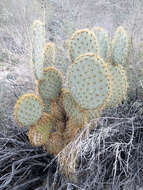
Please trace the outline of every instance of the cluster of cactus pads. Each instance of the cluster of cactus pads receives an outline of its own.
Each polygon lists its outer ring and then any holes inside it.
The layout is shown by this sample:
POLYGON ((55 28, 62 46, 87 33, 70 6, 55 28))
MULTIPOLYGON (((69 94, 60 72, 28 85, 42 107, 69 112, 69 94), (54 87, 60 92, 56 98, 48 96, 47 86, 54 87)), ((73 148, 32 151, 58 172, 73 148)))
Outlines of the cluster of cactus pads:
POLYGON ((55 68, 54 64, 55 60, 55 43, 45 43, 44 25, 39 21, 35 21, 33 25, 32 36, 33 34, 32 40, 33 50, 32 57, 34 73, 36 80, 36 88, 35 93, 31 93, 25 94, 18 99, 14 111, 15 118, 19 125, 29 128, 28 137, 33 146, 42 146, 50 153, 56 155, 73 139, 88 122, 100 116, 104 108, 110 108, 119 105, 126 98, 128 85, 126 74, 124 66, 126 64, 129 50, 129 38, 124 28, 120 26, 116 31, 111 44, 109 40, 108 33, 103 29, 99 27, 95 27, 91 30, 87 29, 79 30, 74 33, 69 41, 69 56, 72 62, 67 72, 66 78, 65 82, 61 72, 55 68))

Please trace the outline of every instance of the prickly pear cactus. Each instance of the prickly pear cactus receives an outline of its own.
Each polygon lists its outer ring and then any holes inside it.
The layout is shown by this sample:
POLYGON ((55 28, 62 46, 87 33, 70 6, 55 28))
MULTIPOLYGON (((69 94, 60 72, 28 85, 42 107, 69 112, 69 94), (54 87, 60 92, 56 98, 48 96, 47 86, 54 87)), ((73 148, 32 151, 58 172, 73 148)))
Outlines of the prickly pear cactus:
POLYGON ((106 61, 109 57, 111 53, 110 46, 110 44, 108 34, 103 28, 99 27, 93 27, 92 29, 92 33, 93 31, 95 35, 97 40, 98 46, 98 55, 103 59, 106 61))
POLYGON ((42 67, 46 68, 50 66, 53 66, 55 62, 55 44, 50 42, 51 43, 47 43, 45 46, 43 54, 44 54, 44 57, 43 60, 44 58, 43 62, 44 66, 42 67))
POLYGON ((74 33, 71 39, 70 43, 69 54, 72 61, 73 63, 77 57, 82 55, 86 53, 96 53, 98 52, 98 48, 97 41, 96 37, 94 33, 87 29, 82 29, 84 30, 79 30, 74 33))
POLYGON ((35 21, 34 22, 32 28, 32 57, 34 72, 35 76, 37 80, 41 80, 43 77, 43 58, 44 60, 43 50, 45 42, 45 36, 44 27, 43 23, 38 20, 37 20, 35 21))
POLYGON ((44 113, 43 112, 43 116, 40 119, 37 124, 30 126, 30 129, 28 135, 29 139, 32 145, 33 144, 35 146, 39 146, 44 145, 47 141, 51 132, 52 128, 54 124, 53 120, 48 114, 44 113))
POLYGON ((114 64, 118 64, 124 65, 128 64, 126 63, 129 51, 129 37, 125 29, 121 26, 119 27, 118 27, 115 33, 114 37, 112 41, 112 60, 114 64))
POLYGON ((84 112, 74 100, 72 96, 68 90, 64 89, 62 90, 63 102, 64 108, 66 112, 67 116, 72 122, 73 123, 78 127, 79 126, 83 126, 85 119, 84 120, 85 115, 84 117, 84 112))
POLYGON ((109 100, 109 101, 106 106, 110 108, 112 107, 116 107, 118 105, 126 98, 127 94, 127 80, 124 69, 123 68, 121 65, 116 65, 116 66, 112 64, 109 64, 108 67, 111 74, 112 81, 111 90, 111 96, 109 100))
POLYGON ((50 114, 51 110, 51 101, 45 98, 45 99, 41 97, 44 107, 44 111, 45 113, 50 114))
POLYGON ((60 72, 56 69, 53 67, 48 67, 48 68, 43 70, 43 76, 44 74, 43 80, 38 81, 38 85, 37 89, 39 94, 42 98, 50 100, 54 100, 59 97, 59 96, 61 92, 63 80, 61 72, 60 72))
POLYGON ((34 124, 39 120, 43 113, 43 105, 39 97, 38 97, 33 94, 25 94, 18 99, 16 104, 14 113, 16 120, 20 125, 25 126, 29 126, 34 124))
MULTIPOLYGON (((66 81, 60 72, 54 65, 55 59, 55 45, 52 43, 45 43, 44 34, 44 25, 39 21, 35 21, 33 25, 33 38, 32 42, 33 48, 33 65, 36 82, 36 86, 35 94, 26 94, 22 96, 17 100, 14 112, 16 121, 22 126, 25 126, 29 128, 28 136, 30 141, 33 146, 42 146, 50 153, 56 155, 71 141, 77 136, 87 123, 101 115, 103 109, 116 106, 127 97, 127 92, 128 84, 126 74, 123 65, 127 57, 128 45, 128 37, 123 27, 118 28, 115 34, 112 45, 112 57, 113 63, 105 62, 110 54, 110 42, 104 29, 98 27, 94 27, 91 32, 89 29, 77 30, 72 36, 69 45, 69 54, 72 64, 67 71, 66 81), (66 85, 66 89, 62 87, 66 85)), ((74 155, 74 160, 72 156, 67 160, 59 158, 61 166, 68 165, 71 161, 76 160, 76 155, 74 155)), ((64 166, 63 171, 66 175, 68 172, 64 166)), ((72 162, 72 166, 76 166, 76 164, 72 162)), ((67 149, 66 158, 69 150, 71 149, 67 149)), ((76 168, 72 167, 73 171, 76 168)), ((74 152, 78 152, 76 149, 74 152)))
POLYGON ((88 53, 77 58, 70 68, 68 76, 68 84, 69 90, 71 94, 75 100, 79 104, 81 108, 86 109, 96 109, 99 105, 103 105, 105 106, 109 99, 111 95, 110 89, 111 87, 111 77, 106 63, 99 57, 94 54, 88 53))

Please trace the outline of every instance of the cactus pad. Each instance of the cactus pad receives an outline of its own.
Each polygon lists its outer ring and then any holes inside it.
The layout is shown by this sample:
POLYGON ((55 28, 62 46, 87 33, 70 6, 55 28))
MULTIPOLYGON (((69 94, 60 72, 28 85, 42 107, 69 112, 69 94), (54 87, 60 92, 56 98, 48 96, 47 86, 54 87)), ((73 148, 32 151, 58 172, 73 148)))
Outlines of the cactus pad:
POLYGON ((97 53, 97 42, 95 34, 87 29, 82 29, 84 30, 79 30, 74 33, 71 39, 70 44, 69 50, 69 54, 71 58, 72 62, 74 62, 74 61, 77 57, 82 55, 86 53, 97 53))
MULTIPOLYGON (((58 130, 55 131, 57 132, 53 132, 50 136, 47 143, 44 145, 44 149, 45 149, 51 154, 57 155, 62 149, 63 147, 63 132, 61 132, 61 130, 62 126, 58 126, 58 130)), ((59 125, 63 125, 63 124, 62 122, 58 122, 59 125)))
POLYGON ((28 137, 30 142, 33 146, 42 146, 43 144, 43 138, 40 132, 38 132, 35 126, 30 126, 30 129, 28 133, 28 137))
POLYGON ((62 93, 63 101, 64 108, 68 117, 71 119, 69 120, 72 120, 74 124, 78 125, 76 126, 80 125, 84 125, 84 114, 80 107, 78 105, 74 100, 68 90, 64 89, 62 89, 62 93))
POLYGON ((122 65, 118 65, 118 69, 121 75, 121 82, 120 80, 121 84, 121 87, 123 91, 122 98, 122 100, 125 100, 127 97, 128 83, 127 75, 125 70, 122 65))
POLYGON ((54 100, 60 95, 63 81, 63 78, 61 73, 53 67, 49 67, 46 69, 44 69, 44 80, 40 81, 38 81, 38 87, 37 89, 40 95, 43 99, 54 100))
POLYGON ((17 100, 17 102, 15 108, 15 115, 16 121, 20 124, 24 126, 29 126, 34 124, 39 120, 42 115, 43 111, 43 105, 41 101, 38 97, 33 94, 26 94, 22 96, 17 100))
POLYGON ((112 107, 116 106, 121 103, 121 102, 125 96, 125 94, 127 90, 126 88, 128 87, 126 85, 127 81, 125 80, 125 76, 122 73, 123 70, 121 66, 120 68, 120 65, 115 65, 117 66, 110 64, 109 63, 108 67, 110 71, 112 79, 112 83, 111 94, 110 100, 107 105, 107 107, 112 107), (124 76, 124 78, 122 77, 124 76))
POLYGON ((43 50, 45 41, 44 28, 43 24, 38 20, 36 20, 33 25, 32 42, 32 49, 33 47, 32 59, 34 66, 34 73, 37 80, 41 80, 43 77, 43 50))
POLYGON ((39 121, 37 122, 36 126, 38 133, 39 131, 43 138, 43 143, 47 141, 45 140, 48 140, 48 138, 51 132, 54 125, 54 121, 50 115, 46 113, 43 113, 43 114, 39 121))
POLYGON ((64 123, 59 121, 57 122, 49 115, 45 113, 43 113, 43 115, 40 119, 37 125, 35 125, 31 126, 28 135, 29 139, 32 145, 37 146, 39 146, 43 145, 43 146, 49 153, 57 155, 56 154, 63 148, 62 133, 64 123), (53 133, 53 129, 55 130, 53 133))
POLYGON ((44 112, 46 112, 48 114, 52 113, 51 112, 51 101, 47 99, 42 99, 44 106, 44 112))
POLYGON ((44 68, 46 68, 50 66, 53 66, 55 61, 55 44, 53 43, 47 43, 44 49, 44 68))
POLYGON ((103 60, 94 54, 86 54, 81 56, 76 59, 74 65, 73 63, 69 71, 67 79, 68 79, 68 84, 69 90, 71 94, 75 101, 79 104, 81 108, 86 109, 96 109, 99 105, 103 105, 103 107, 105 106, 110 97, 111 79, 111 77, 108 69, 107 64, 105 64, 103 60))
POLYGON ((94 27, 93 29, 92 27, 92 32, 95 32, 93 33, 97 36, 96 37, 98 44, 98 54, 102 59, 107 60, 108 56, 109 58, 110 51, 110 47, 109 43, 108 34, 103 28, 99 27, 94 27))
POLYGON ((100 115, 102 111, 102 106, 100 107, 96 108, 98 109, 92 110, 86 110, 86 117, 88 122, 90 122, 90 121, 100 117, 100 115))
POLYGON ((32 145, 36 146, 40 146, 45 144, 47 142, 52 130, 53 125, 53 121, 51 117, 49 117, 51 116, 45 113, 44 112, 42 116, 36 125, 32 125, 30 128, 28 135, 30 141, 32 145))
POLYGON ((114 64, 120 64, 124 65, 126 64, 126 60, 129 52, 129 38, 127 33, 123 27, 121 26, 119 27, 118 27, 115 33, 112 43, 112 60, 114 64))

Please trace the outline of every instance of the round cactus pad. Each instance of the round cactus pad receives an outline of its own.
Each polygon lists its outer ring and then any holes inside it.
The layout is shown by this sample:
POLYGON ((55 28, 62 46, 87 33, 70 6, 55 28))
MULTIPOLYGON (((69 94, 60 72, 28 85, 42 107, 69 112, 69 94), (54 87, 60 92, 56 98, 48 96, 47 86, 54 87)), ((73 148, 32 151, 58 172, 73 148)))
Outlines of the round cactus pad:
POLYGON ((81 108, 88 109, 95 109, 100 105, 106 104, 110 96, 110 82, 111 78, 108 69, 107 65, 105 64, 103 60, 94 54, 85 54, 85 55, 78 57, 72 65, 68 74, 68 84, 69 90, 71 94, 75 101, 79 104, 81 108))
POLYGON ((33 23, 33 27, 32 30, 33 28, 32 32, 33 30, 32 37, 33 37, 32 40, 32 47, 33 51, 32 54, 32 58, 34 66, 34 73, 37 80, 41 80, 43 77, 43 50, 45 41, 44 28, 43 24, 38 20, 37 20, 33 23))
POLYGON ((113 63, 116 64, 126 64, 126 61, 129 50, 129 38, 126 31, 125 30, 121 25, 120 27, 118 27, 115 33, 112 43, 112 55, 113 63))
POLYGON ((55 44, 53 43, 47 43, 44 49, 44 68, 46 68, 53 65, 55 61, 55 44))
POLYGON ((33 94, 27 94, 22 96, 17 100, 17 101, 15 109, 15 116, 18 123, 24 126, 29 126, 34 124, 39 120, 42 115, 43 111, 43 105, 38 97, 33 94))
POLYGON ((46 69, 44 69, 44 80, 40 81, 38 81, 38 91, 40 95, 43 99, 54 100, 60 95, 63 81, 63 78, 61 73, 53 67, 49 67, 46 69))
POLYGON ((93 29, 92 27, 92 32, 95 32, 93 33, 97 36, 96 37, 98 44, 98 55, 105 60, 109 57, 110 51, 110 47, 108 38, 108 34, 103 28, 99 27, 94 27, 93 29))
POLYGON ((75 59, 80 56, 86 53, 97 53, 97 42, 95 34, 87 29, 82 29, 84 30, 79 30, 74 33, 71 39, 70 44, 69 50, 69 54, 71 58, 71 59, 73 63, 75 59))

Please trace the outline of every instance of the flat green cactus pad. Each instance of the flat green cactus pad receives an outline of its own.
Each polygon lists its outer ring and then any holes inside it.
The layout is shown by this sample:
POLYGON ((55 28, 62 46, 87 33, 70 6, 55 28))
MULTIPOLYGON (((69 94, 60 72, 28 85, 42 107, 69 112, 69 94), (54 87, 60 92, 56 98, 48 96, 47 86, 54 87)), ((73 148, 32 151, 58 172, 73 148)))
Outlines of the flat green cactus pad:
POLYGON ((87 120, 89 123, 90 121, 100 117, 100 116, 102 112, 102 107, 98 107, 97 109, 93 110, 86 110, 86 114, 87 120))
POLYGON ((71 95, 69 91, 65 89, 62 89, 62 93, 63 101, 64 108, 68 117, 71 119, 69 120, 72 120, 74 124, 81 125, 85 124, 84 123, 84 115, 81 109, 78 105, 74 100, 71 95))
POLYGON ((38 85, 37 89, 39 93, 42 98, 42 99, 55 100, 60 95, 63 81, 63 78, 61 72, 60 72, 56 69, 53 67, 49 67, 46 69, 44 69, 44 80, 38 81, 38 85))
POLYGON ((125 78, 123 78, 122 69, 119 65, 115 66, 116 65, 109 64, 108 67, 110 71, 112 79, 112 84, 110 101, 108 102, 107 107, 114 107, 121 103, 121 102, 125 96, 125 94, 127 90, 126 87, 127 89, 125 78))
POLYGON ((82 29, 84 30, 79 30, 74 33, 71 39, 70 44, 69 50, 69 54, 71 58, 72 62, 74 62, 74 61, 77 57, 82 55, 86 53, 97 53, 98 50, 96 37, 95 34, 87 29, 82 29))
POLYGON ((23 126, 29 126, 34 124, 39 120, 42 115, 43 111, 43 105, 41 101, 38 97, 33 94, 26 94, 22 96, 21 96, 17 101, 14 112, 15 116, 17 122, 23 126))
POLYGON ((51 112, 51 101, 47 99, 42 99, 44 106, 44 112, 46 112, 48 114, 52 113, 51 112))
POLYGON ((46 68, 50 66, 53 66, 55 62, 55 44, 53 43, 47 43, 44 49, 44 68, 46 68))
POLYGON ((43 50, 45 41, 44 28, 43 24, 38 20, 37 20, 33 23, 32 32, 33 32, 32 35, 32 50, 33 48, 32 55, 32 59, 34 67, 34 73, 37 80, 41 80, 43 77, 43 50))
POLYGON ((97 36, 96 37, 98 44, 98 55, 105 60, 107 60, 108 56, 109 58, 110 52, 110 47, 109 43, 108 34, 103 28, 99 27, 94 27, 93 29, 92 27, 92 32, 95 32, 93 33, 97 36))
POLYGON ((112 43, 112 60, 114 64, 120 64, 124 65, 126 64, 126 60, 129 52, 129 38, 127 33, 125 29, 121 26, 119 27, 118 27, 115 33, 112 43))
POLYGON ((127 75, 126 71, 122 65, 118 65, 118 69, 122 77, 121 78, 121 85, 123 92, 122 100, 125 100, 127 97, 128 83, 127 75))
POLYGON ((103 107, 105 106, 110 96, 110 90, 111 86, 110 81, 111 83, 111 77, 107 66, 102 59, 94 54, 89 53, 78 57, 72 65, 68 74, 68 84, 69 90, 71 94, 75 101, 79 104, 81 108, 86 109, 96 109, 99 105, 103 105, 103 107))

